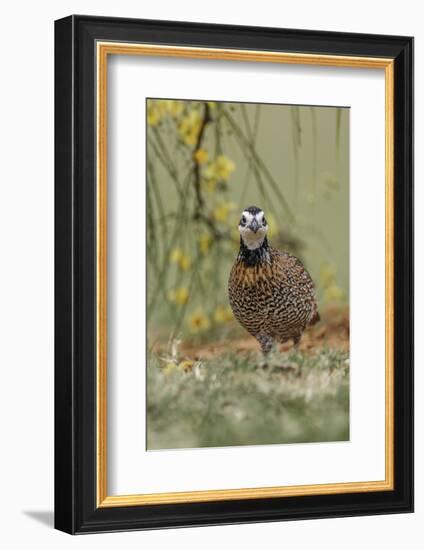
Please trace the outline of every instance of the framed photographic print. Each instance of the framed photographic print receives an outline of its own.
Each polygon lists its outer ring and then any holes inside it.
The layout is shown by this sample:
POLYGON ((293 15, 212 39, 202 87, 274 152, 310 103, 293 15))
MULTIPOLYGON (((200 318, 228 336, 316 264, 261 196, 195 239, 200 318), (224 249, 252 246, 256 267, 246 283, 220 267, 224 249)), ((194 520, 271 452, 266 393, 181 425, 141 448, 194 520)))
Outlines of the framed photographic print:
POLYGON ((55 526, 62 531, 78 533, 404 512, 413 510, 413 38, 404 37, 77 16, 70 16, 55 23, 55 526))

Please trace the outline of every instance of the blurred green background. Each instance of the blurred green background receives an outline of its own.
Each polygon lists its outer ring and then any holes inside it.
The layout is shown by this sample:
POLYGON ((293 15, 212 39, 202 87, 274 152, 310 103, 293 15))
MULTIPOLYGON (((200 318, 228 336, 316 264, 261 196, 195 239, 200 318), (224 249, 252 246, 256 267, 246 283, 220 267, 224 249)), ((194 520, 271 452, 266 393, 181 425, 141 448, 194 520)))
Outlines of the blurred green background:
POLYGON ((147 180, 148 302, 149 329, 155 333, 155 327, 167 327, 175 335, 210 331, 213 324, 231 317, 228 308, 226 282, 238 248, 237 226, 241 211, 248 205, 263 207, 270 225, 269 239, 274 247, 290 250, 301 258, 315 281, 321 308, 332 302, 346 303, 349 291, 349 113, 347 108, 160 100, 147 100, 147 142, 148 176, 147 180))
POLYGON ((147 387, 148 449, 185 447, 346 440, 349 432, 349 328, 348 307, 349 285, 349 110, 344 108, 150 99, 147 103, 147 279, 148 356, 147 387), (273 247, 293 253, 303 261, 315 282, 322 321, 302 338, 301 350, 292 351, 286 346, 278 350, 275 367, 268 372, 258 371, 258 345, 233 318, 227 295, 227 280, 239 248, 238 222, 242 210, 249 205, 260 206, 265 212, 269 226, 268 238, 273 247))

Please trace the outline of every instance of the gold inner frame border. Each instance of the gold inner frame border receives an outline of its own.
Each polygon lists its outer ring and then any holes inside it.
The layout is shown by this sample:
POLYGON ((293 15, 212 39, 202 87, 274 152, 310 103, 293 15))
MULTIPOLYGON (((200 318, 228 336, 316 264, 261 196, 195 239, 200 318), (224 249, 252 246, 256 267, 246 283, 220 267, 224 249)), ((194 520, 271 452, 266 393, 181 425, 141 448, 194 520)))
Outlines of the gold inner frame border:
POLYGON ((245 50, 178 46, 154 45, 150 44, 96 41, 97 82, 96 96, 97 104, 97 140, 96 161, 97 171, 96 182, 97 196, 96 215, 97 248, 96 261, 97 287, 96 377, 97 385, 96 435, 97 507, 139 506, 153 504, 166 504, 283 497, 385 491, 394 490, 394 265, 394 60, 390 58, 380 58, 245 50), (226 489, 179 492, 117 495, 109 496, 107 490, 107 269, 107 64, 109 55, 129 55, 276 63, 359 68, 384 69, 385 73, 385 301, 386 305, 385 320, 385 479, 375 481, 226 489))

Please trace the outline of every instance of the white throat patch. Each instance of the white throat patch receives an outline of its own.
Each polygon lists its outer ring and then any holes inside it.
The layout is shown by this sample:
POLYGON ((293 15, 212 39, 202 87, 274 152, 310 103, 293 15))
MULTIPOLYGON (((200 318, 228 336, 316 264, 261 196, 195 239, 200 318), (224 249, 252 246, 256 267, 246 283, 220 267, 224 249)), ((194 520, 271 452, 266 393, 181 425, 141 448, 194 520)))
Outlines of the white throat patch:
POLYGON ((254 250, 258 248, 263 244, 264 238, 264 237, 259 238, 261 239, 250 238, 250 236, 246 236, 242 235, 243 241, 249 250, 254 250))

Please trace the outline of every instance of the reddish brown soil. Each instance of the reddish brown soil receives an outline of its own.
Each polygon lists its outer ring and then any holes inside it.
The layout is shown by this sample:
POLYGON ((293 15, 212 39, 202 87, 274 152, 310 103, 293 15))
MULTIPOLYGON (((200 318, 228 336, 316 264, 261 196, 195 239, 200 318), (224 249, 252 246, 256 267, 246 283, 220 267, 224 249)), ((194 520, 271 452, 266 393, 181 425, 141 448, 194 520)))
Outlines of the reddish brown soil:
MULTIPOLYGON (((324 347, 346 351, 349 351, 349 314, 348 309, 343 309, 329 308, 321 314, 321 321, 312 327, 309 327, 303 334, 299 349, 305 353, 311 353, 324 347)), ((212 359, 230 350, 242 354, 259 351, 259 344, 254 338, 247 335, 246 337, 232 338, 222 342, 193 343, 188 341, 182 342, 179 348, 180 353, 186 357, 195 360, 203 360, 212 359)), ((165 351, 166 347, 158 342, 153 348, 153 351, 160 353, 165 351)), ((281 351, 287 351, 291 349, 293 345, 291 341, 279 346, 281 351)))

